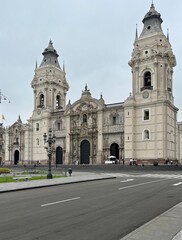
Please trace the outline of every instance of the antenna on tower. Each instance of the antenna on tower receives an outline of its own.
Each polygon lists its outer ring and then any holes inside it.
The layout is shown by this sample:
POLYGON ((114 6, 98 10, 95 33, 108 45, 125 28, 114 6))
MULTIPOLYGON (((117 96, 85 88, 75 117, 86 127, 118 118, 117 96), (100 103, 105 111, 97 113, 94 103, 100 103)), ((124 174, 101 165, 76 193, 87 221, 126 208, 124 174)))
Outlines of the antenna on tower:
POLYGON ((154 8, 154 0, 150 0, 152 1, 151 6, 152 7, 154 8))

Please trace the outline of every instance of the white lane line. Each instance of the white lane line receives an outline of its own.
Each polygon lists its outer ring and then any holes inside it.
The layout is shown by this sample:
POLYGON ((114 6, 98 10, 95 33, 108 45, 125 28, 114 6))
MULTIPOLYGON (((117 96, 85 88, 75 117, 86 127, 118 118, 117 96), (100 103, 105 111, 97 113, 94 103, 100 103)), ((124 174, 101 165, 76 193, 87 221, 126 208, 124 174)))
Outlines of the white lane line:
POLYGON ((43 207, 57 204, 66 202, 73 201, 79 199, 80 199, 80 197, 76 197, 76 198, 67 199, 55 202, 44 204, 40 206, 43 207))
POLYGON ((168 179, 161 179, 159 180, 158 180, 147 182, 142 183, 128 186, 117 189, 119 190, 123 190, 124 189, 131 188, 135 187, 149 184, 153 183, 167 180, 168 179))
POLYGON ((129 179, 121 181, 123 183, 133 181, 135 179, 129 179))
POLYGON ((182 184, 182 182, 178 182, 178 183, 172 185, 174 186, 178 186, 182 184))

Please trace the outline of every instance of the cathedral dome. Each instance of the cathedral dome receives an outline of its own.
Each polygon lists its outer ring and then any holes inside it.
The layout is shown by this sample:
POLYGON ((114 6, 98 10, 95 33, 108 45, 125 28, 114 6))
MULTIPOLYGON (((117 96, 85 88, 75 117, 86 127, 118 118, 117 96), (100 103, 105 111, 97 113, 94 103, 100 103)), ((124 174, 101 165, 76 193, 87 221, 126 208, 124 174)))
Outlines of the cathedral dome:
POLYGON ((59 68, 60 68, 60 66, 58 60, 59 55, 58 54, 56 50, 54 49, 52 41, 50 40, 49 44, 47 48, 45 48, 44 52, 42 54, 44 57, 40 66, 41 67, 48 65, 53 65, 59 68))
POLYGON ((156 18, 160 19, 160 20, 162 24, 161 14, 156 11, 154 5, 155 4, 152 4, 149 11, 144 17, 143 21, 142 21, 144 24, 147 19, 156 18))
POLYGON ((143 22, 144 25, 143 30, 140 36, 141 37, 147 37, 149 35, 159 33, 163 33, 162 31, 161 24, 163 21, 161 17, 161 14, 156 11, 153 3, 152 3, 149 11, 144 17, 142 22, 143 22))

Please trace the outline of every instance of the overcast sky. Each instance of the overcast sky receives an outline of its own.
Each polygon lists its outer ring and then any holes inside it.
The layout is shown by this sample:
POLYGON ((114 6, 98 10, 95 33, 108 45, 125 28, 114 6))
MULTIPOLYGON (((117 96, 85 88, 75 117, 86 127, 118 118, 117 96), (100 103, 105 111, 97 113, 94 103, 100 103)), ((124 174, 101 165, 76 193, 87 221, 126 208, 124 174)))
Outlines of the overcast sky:
MULTIPOLYGON (((37 60, 39 66, 43 58, 42 53, 47 46, 51 38, 53 44, 59 55, 59 62, 62 67, 64 60, 67 79, 70 88, 67 95, 67 104, 70 99, 72 103, 80 98, 82 91, 87 83, 93 98, 100 98, 101 92, 106 103, 124 102, 131 91, 131 70, 128 64, 131 56, 137 23, 138 27, 138 34, 142 31, 143 25, 142 21, 145 14, 149 11, 152 0, 0 0, 0 8, 1 10, 0 19, 0 88, 2 93, 10 99, 11 103, 2 99, 0 106, 0 114, 4 114, 6 121, 3 122, 5 126, 11 125, 17 120, 19 115, 24 123, 31 117, 33 109, 33 90, 30 85, 33 78, 36 61, 37 60)), ((182 21, 182 0, 154 0, 154 4, 157 11, 160 12, 163 20, 162 28, 164 33, 169 29, 169 35, 173 50, 177 60, 177 65, 174 69, 174 73, 173 80, 175 104, 179 109, 178 117, 178 121, 182 121, 182 29, 181 25, 182 21)))

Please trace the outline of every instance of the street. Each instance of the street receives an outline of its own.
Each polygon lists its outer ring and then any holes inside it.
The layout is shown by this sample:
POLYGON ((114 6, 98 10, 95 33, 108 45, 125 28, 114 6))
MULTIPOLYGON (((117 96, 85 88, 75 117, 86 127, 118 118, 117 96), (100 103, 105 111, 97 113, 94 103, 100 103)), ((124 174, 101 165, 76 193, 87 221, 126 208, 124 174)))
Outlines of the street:
POLYGON ((44 240, 48 239, 57 240, 73 240, 77 239, 82 240, 118 240, 135 229, 182 201, 182 178, 174 177, 164 177, 167 175, 153 174, 146 174, 128 175, 116 174, 118 178, 114 179, 72 184, 45 188, 6 193, 0 194, 0 211, 1 215, 0 222, 1 240, 44 240))

